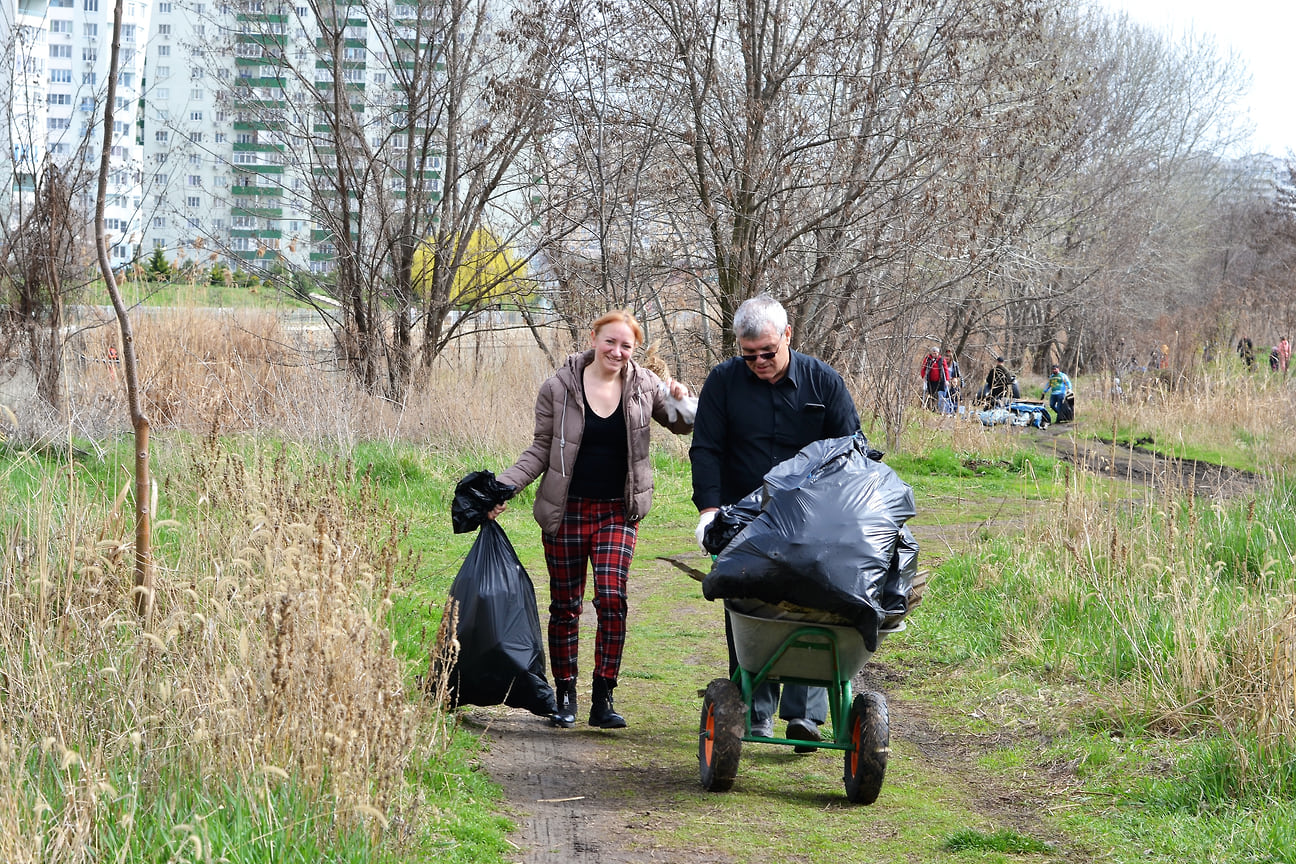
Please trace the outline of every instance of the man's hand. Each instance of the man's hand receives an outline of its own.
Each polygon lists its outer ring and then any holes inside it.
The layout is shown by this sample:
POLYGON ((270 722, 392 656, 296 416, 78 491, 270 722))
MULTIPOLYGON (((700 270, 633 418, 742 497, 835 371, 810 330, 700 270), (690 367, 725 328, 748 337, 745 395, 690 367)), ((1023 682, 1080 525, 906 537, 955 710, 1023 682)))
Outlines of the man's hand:
POLYGON ((700 548, 705 552, 707 551, 703 542, 705 534, 707 529, 715 518, 717 512, 717 508, 710 508, 700 512, 698 524, 695 530, 695 537, 700 548))

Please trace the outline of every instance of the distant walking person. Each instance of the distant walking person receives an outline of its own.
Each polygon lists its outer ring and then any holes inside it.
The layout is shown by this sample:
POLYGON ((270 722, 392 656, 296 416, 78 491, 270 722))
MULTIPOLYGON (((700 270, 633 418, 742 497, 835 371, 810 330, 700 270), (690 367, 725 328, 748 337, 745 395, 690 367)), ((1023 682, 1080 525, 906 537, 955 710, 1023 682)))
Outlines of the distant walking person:
POLYGON ((1236 349, 1239 357, 1244 363, 1248 370, 1254 369, 1255 361, 1255 354, 1252 340, 1248 337, 1240 337, 1237 343, 1236 349))
POLYGON ((924 386, 923 404, 930 410, 939 410, 941 394, 948 389, 951 370, 944 355, 948 353, 933 347, 922 360, 921 375, 924 386))
POLYGON ((1057 423, 1066 422, 1073 419, 1073 390, 1071 381, 1067 375, 1060 371, 1058 364, 1053 364, 1050 369, 1050 375, 1041 395, 1049 399, 1049 407, 1053 412, 1057 423))
POLYGON ((1284 376, 1287 373, 1292 350, 1291 344, 1286 336, 1283 336, 1280 341, 1277 347, 1279 358, 1279 367, 1284 376))

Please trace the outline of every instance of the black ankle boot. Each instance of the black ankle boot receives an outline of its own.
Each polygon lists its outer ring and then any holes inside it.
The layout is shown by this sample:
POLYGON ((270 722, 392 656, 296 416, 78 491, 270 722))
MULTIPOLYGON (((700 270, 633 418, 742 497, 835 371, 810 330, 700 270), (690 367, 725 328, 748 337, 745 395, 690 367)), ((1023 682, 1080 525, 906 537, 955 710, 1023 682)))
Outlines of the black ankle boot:
POLYGON ((574 679, 555 680, 556 687, 557 709, 555 713, 550 716, 551 725, 563 728, 573 728, 575 724, 575 716, 577 708, 575 684, 574 679))
POLYGON ((593 690, 588 725, 606 729, 624 728, 627 724, 625 719, 614 710, 612 692, 616 685, 616 680, 596 676, 593 680, 593 690))

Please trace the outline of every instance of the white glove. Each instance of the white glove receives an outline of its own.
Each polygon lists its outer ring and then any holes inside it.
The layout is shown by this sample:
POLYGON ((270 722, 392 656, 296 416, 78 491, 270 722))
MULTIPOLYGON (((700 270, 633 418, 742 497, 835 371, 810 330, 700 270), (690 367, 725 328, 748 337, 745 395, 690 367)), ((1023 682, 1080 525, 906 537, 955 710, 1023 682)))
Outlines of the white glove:
POLYGON ((717 510, 711 510, 706 512, 701 513, 699 519, 695 534, 699 546, 705 552, 707 552, 703 542, 706 531, 715 518, 717 510))

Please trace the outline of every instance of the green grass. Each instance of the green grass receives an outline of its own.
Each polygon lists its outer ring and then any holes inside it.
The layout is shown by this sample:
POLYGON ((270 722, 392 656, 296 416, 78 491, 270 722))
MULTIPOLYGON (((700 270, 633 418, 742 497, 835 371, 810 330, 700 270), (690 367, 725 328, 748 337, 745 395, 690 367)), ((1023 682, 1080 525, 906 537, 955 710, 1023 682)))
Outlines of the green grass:
POLYGON ((953 834, 946 840, 944 845, 947 850, 954 853, 975 852, 995 852, 1019 855, 1051 852, 1054 848, 1049 844, 1010 830, 1000 830, 988 833, 972 829, 963 829, 953 834))

